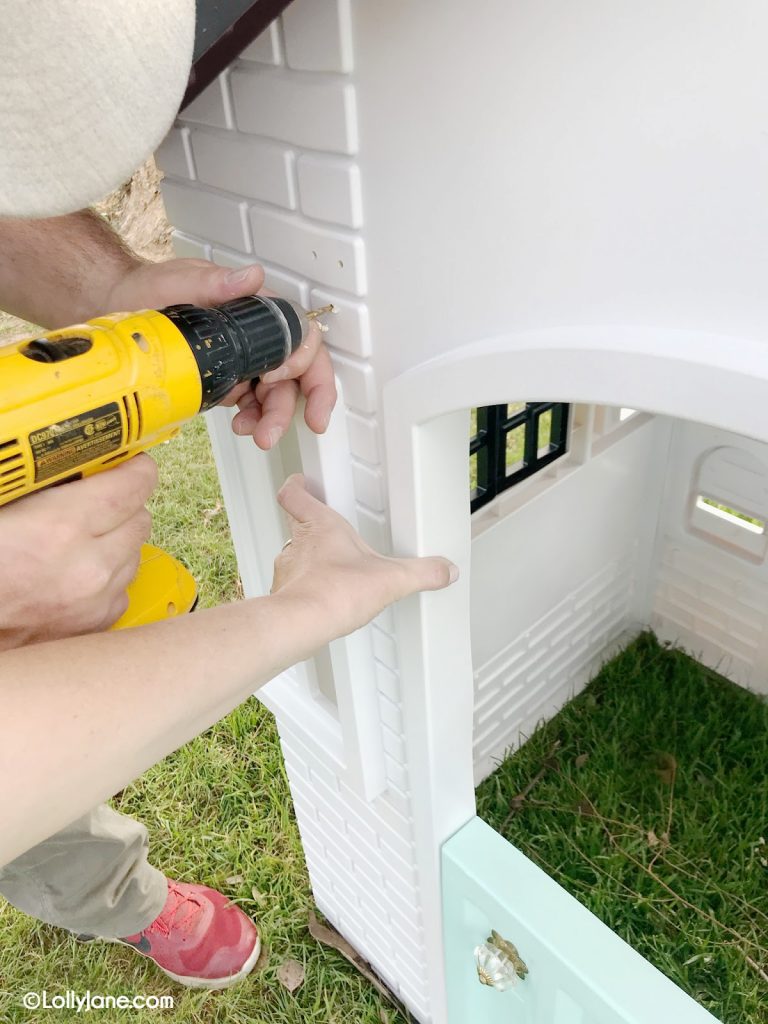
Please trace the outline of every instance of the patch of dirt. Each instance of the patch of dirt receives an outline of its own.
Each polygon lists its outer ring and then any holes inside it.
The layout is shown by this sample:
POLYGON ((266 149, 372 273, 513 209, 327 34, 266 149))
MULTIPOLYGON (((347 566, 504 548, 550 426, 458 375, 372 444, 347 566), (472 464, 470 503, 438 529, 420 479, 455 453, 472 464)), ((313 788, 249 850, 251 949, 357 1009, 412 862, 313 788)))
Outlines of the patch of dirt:
POLYGON ((154 262, 172 258, 171 229, 168 223, 159 187, 162 176, 151 157, 126 183, 93 208, 102 215, 137 255, 154 262))

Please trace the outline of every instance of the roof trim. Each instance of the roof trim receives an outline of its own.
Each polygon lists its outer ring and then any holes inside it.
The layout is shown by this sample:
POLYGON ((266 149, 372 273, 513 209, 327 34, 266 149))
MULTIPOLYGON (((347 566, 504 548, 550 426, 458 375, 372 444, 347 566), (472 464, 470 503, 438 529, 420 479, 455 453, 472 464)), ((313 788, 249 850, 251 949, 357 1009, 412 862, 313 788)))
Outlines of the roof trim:
POLYGON ((254 0, 251 6, 238 18, 232 24, 194 63, 180 109, 182 110, 204 90, 275 18, 279 16, 291 0, 254 0))

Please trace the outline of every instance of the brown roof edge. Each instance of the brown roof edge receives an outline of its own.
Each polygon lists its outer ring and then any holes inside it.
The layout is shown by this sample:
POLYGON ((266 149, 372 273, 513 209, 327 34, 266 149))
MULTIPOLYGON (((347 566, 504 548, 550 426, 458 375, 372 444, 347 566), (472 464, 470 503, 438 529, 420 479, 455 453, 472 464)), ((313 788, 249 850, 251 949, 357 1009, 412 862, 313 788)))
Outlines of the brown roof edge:
POLYGON ((193 100, 270 24, 288 5, 291 0, 257 0, 217 39, 194 62, 187 87, 181 105, 181 111, 193 100))

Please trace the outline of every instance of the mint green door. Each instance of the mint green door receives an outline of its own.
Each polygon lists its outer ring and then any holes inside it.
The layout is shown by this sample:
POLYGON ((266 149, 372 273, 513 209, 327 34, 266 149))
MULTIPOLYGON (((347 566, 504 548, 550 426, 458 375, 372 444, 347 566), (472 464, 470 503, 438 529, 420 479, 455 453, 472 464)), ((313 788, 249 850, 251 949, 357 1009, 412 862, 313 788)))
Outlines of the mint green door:
POLYGON ((474 818, 444 845, 442 856, 444 928, 449 1015, 449 1024, 706 1024, 718 1024, 717 1019, 679 989, 522 854, 480 819, 474 818), (474 951, 493 931, 515 946, 529 973, 507 991, 498 991, 479 982, 474 951))

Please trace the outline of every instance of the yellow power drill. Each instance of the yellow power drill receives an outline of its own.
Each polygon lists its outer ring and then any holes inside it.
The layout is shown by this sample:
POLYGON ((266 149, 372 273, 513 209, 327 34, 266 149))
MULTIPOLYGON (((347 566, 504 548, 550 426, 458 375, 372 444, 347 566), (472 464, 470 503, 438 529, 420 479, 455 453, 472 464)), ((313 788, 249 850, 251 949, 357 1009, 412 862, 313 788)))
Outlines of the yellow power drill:
MULTIPOLYGON (((303 341, 314 317, 326 310, 306 312, 298 304, 282 299, 255 295, 239 298, 212 309, 183 304, 135 313, 117 313, 15 342, 0 350, 0 506, 45 487, 102 471, 176 435, 183 423, 220 402, 237 383, 257 378, 282 364, 303 341)), ((124 628, 188 612, 196 601, 196 581, 181 563, 152 545, 144 545, 138 574, 129 588, 129 609, 112 628, 124 628)))

